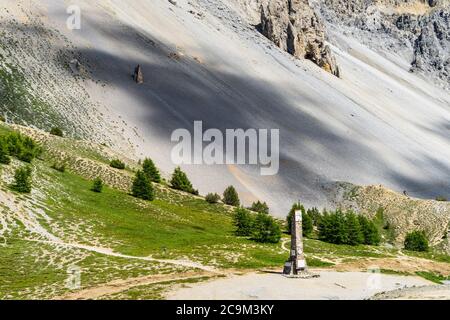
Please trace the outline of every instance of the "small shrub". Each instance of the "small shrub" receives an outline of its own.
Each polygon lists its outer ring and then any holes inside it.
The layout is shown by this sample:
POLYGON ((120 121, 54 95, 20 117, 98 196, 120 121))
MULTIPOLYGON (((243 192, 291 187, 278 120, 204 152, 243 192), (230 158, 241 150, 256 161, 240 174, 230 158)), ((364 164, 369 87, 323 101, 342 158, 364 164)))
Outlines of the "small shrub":
POLYGON ((0 164, 6 164, 6 165, 10 164, 11 160, 9 156, 9 153, 7 144, 5 140, 1 138, 0 139, 0 164))
POLYGON ((132 195, 137 198, 143 199, 144 200, 153 201, 154 199, 154 190, 152 185, 146 174, 143 171, 139 170, 136 174, 132 187, 132 195))
POLYGON ((206 195, 205 199, 208 203, 213 204, 217 204, 220 200, 220 195, 219 195, 216 193, 212 194, 214 193, 210 193, 206 195))
POLYGON ((259 201, 256 202, 255 201, 249 209, 255 212, 269 214, 269 208, 265 201, 264 203, 263 203, 259 201))
POLYGON ((118 159, 115 159, 111 161, 110 164, 111 167, 114 168, 121 170, 124 170, 125 168, 125 163, 118 159))
POLYGON ((258 242, 265 243, 278 243, 281 238, 281 229, 277 222, 271 216, 264 213, 258 213, 252 227, 252 239, 258 242))
POLYGON ((193 189, 193 187, 186 174, 182 171, 180 167, 178 167, 174 170, 170 183, 172 188, 178 190, 179 190, 193 194, 198 194, 198 191, 193 189))
POLYGON ((6 122, 6 120, 4 116, 2 115, 0 115, 0 122, 6 122))
POLYGON ((103 189, 103 181, 99 178, 97 178, 93 180, 93 184, 91 190, 92 191, 97 193, 101 193, 103 189))
POLYGON ((63 137, 63 132, 60 128, 56 127, 54 127, 50 130, 50 134, 56 136, 63 137))
POLYGON ((32 188, 31 175, 32 172, 30 167, 21 167, 23 168, 19 168, 15 171, 14 180, 14 184, 12 185, 12 189, 18 192, 23 193, 30 193, 32 188))
POLYGON ((154 163, 150 158, 146 158, 143 162, 142 166, 144 172, 150 180, 156 183, 160 183, 161 181, 161 177, 159 171, 156 167, 154 163))
POLYGON ((424 232, 422 231, 414 231, 407 234, 404 242, 404 246, 406 250, 423 252, 428 250, 429 249, 428 240, 424 232))
POLYGON ((224 191, 223 196, 223 202, 228 205, 237 207, 241 204, 240 203, 239 197, 237 192, 233 186, 230 186, 224 191))
POLYGON ((437 196, 436 198, 436 202, 437 201, 447 202, 448 200, 446 197, 442 196, 437 196))
POLYGON ((247 210, 243 208, 236 208, 234 213, 233 220, 234 226, 236 227, 235 234, 238 236, 244 236, 246 237, 252 235, 253 219, 251 213, 247 210))
POLYGON ((55 163, 50 167, 53 169, 62 173, 64 173, 66 169, 66 165, 63 163, 55 163))
POLYGON ((6 136, 5 140, 8 148, 9 155, 16 157, 20 160, 26 162, 31 163, 33 159, 40 155, 42 150, 41 149, 34 140, 29 137, 16 132, 12 132, 6 136))

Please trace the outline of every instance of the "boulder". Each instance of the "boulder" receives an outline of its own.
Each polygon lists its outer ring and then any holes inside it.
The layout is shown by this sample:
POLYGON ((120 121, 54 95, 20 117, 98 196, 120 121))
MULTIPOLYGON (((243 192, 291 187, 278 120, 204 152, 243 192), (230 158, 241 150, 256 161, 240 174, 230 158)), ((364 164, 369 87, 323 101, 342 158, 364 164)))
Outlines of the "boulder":
POLYGON ((143 84, 144 82, 144 78, 141 66, 139 64, 135 69, 133 78, 137 84, 143 84))

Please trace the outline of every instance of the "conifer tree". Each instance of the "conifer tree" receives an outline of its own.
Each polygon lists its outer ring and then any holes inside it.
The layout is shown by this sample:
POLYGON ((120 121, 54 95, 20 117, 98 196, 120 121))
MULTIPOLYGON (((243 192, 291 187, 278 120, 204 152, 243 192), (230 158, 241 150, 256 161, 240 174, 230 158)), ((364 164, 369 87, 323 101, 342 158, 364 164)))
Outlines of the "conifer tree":
POLYGON ((154 163, 150 158, 146 158, 143 162, 143 166, 142 164, 143 170, 144 172, 147 176, 152 182, 159 183, 161 182, 161 178, 159 170, 156 167, 154 163))
POLYGON ((170 183, 172 187, 172 188, 190 193, 196 193, 196 190, 194 190, 192 185, 187 176, 186 173, 183 172, 180 167, 178 167, 174 170, 170 183))
POLYGON ((280 227, 276 222, 270 215, 263 213, 258 213, 254 222, 252 229, 252 239, 258 242, 265 243, 278 243, 281 238, 281 231, 280 227))
POLYGON ((12 185, 12 189, 18 192, 23 193, 30 193, 32 188, 31 175, 32 172, 30 167, 21 167, 23 168, 19 168, 15 171, 14 180, 14 184, 12 185))
POLYGON ((266 202, 262 202, 258 200, 256 203, 255 201, 249 209, 255 212, 269 214, 269 208, 266 202))
POLYGON ((253 218, 248 210, 247 210, 243 208, 236 208, 234 214, 233 218, 234 226, 236 227, 235 234, 238 236, 250 236, 252 233, 253 222, 253 218))
POLYGON ((6 165, 10 164, 11 160, 9 156, 8 148, 6 143, 4 139, 0 139, 0 164, 6 164, 6 165))
POLYGON ((223 202, 228 205, 237 207, 240 205, 240 201, 239 196, 234 186, 230 186, 224 191, 223 196, 223 202))
POLYGON ((153 201, 154 199, 154 190, 152 185, 150 181, 146 175, 143 171, 139 170, 136 174, 132 187, 132 195, 137 198, 143 199, 144 200, 153 201))

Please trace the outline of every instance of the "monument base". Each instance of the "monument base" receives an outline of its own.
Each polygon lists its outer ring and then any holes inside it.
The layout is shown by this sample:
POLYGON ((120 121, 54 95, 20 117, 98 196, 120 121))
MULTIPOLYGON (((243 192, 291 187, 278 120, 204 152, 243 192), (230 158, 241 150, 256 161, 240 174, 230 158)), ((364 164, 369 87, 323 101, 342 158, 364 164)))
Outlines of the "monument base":
POLYGON ((293 269, 293 265, 294 265, 291 261, 287 261, 289 262, 286 262, 283 270, 283 274, 285 277, 292 278, 306 279, 311 278, 316 278, 321 276, 319 275, 311 272, 307 269, 306 264, 301 264, 300 263, 301 267, 294 271, 293 269))
POLYGON ((283 274, 283 276, 287 278, 298 279, 304 279, 319 278, 320 276, 319 274, 310 272, 311 271, 300 271, 296 274, 283 274))

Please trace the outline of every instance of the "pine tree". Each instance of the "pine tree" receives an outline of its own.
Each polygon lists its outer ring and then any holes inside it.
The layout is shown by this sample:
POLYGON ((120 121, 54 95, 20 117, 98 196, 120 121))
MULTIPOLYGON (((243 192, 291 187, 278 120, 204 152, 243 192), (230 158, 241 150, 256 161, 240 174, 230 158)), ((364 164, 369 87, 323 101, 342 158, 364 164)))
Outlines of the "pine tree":
POLYGON ((136 174, 132 187, 132 195, 137 198, 143 199, 144 200, 153 201, 154 199, 154 190, 152 184, 143 171, 139 170, 136 174))
POLYGON ((236 208, 234 214, 233 218, 234 226, 236 227, 235 234, 238 236, 249 236, 252 234, 253 220, 251 215, 249 211, 243 208, 236 208))
POLYGON ((238 207, 240 204, 240 200, 238 194, 236 190, 233 186, 230 186, 224 191, 223 196, 223 202, 228 205, 238 207))
POLYGON ((364 216, 360 215, 358 218, 361 229, 364 239, 364 244, 369 245, 377 245, 380 243, 381 239, 378 229, 374 223, 364 216))
POLYGON ((280 227, 273 218, 269 215, 262 213, 258 213, 255 220, 252 230, 252 239, 258 242, 265 243, 278 243, 281 238, 281 231, 280 227))
POLYGON ((307 214, 311 217, 313 225, 314 226, 318 226, 320 221, 321 215, 320 211, 315 207, 312 208, 307 210, 307 214))
POLYGON ((6 165, 10 164, 11 160, 9 156, 9 153, 7 145, 4 139, 0 139, 0 164, 6 164, 6 165))
POLYGON ((143 162, 143 170, 144 172, 150 180, 151 181, 156 183, 160 183, 161 181, 161 177, 159 171, 156 167, 154 163, 150 158, 146 158, 143 162))
POLYGON ((91 187, 91 191, 98 193, 101 193, 103 189, 103 182, 100 178, 96 178, 95 180, 94 178, 92 189, 91 187))
POLYGON ((23 168, 19 168, 15 171, 14 180, 15 178, 13 186, 12 184, 12 189, 18 192, 23 193, 30 193, 32 188, 31 183, 31 168, 29 167, 21 167, 23 168))
POLYGON ((313 230, 313 221, 311 217, 308 213, 302 212, 302 231, 304 236, 308 238, 311 237, 313 230))
POLYGON ((190 193, 196 193, 196 190, 194 190, 192 185, 187 176, 186 173, 183 172, 180 167, 177 167, 172 175, 172 177, 170 183, 173 189, 184 191, 190 193))
POLYGON ((266 202, 262 202, 258 201, 256 203, 255 201, 249 209, 255 212, 269 214, 269 208, 266 202))
POLYGON ((348 230, 346 227, 346 219, 344 215, 340 209, 335 212, 327 213, 325 212, 322 216, 318 227, 319 233, 319 239, 323 241, 335 244, 344 244, 348 243, 348 230))
POLYGON ((364 236, 361 230, 361 229, 358 218, 354 212, 350 211, 347 211, 345 219, 346 219, 345 224, 346 229, 345 232, 347 233, 346 237, 347 239, 345 243, 345 244, 352 245, 358 245, 364 243, 364 236))

